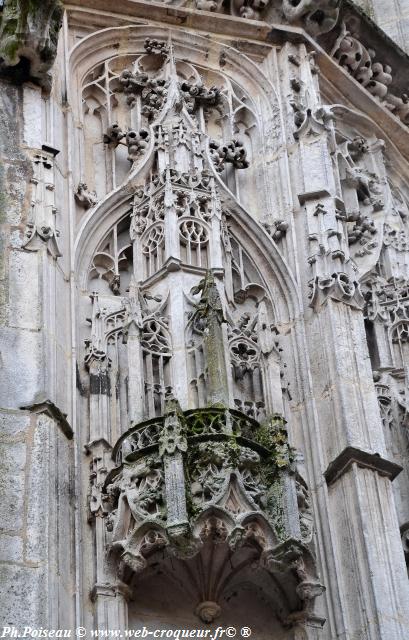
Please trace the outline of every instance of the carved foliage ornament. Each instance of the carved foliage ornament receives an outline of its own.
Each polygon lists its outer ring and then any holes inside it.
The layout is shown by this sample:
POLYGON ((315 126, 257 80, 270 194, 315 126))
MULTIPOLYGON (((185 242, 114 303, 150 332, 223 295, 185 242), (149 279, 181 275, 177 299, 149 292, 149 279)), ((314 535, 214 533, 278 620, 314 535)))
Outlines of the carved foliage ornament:
POLYGON ((341 32, 336 42, 331 54, 346 71, 351 75, 370 93, 405 124, 409 126, 409 99, 406 93, 399 97, 391 93, 389 89, 393 79, 392 68, 388 65, 375 60, 376 53, 373 49, 365 47, 360 41, 357 35, 350 33, 344 23, 341 32))
MULTIPOLYGON (((338 19, 340 0, 282 0, 282 11, 286 19, 291 23, 297 23, 301 25, 309 32, 314 35, 326 33, 334 27, 338 19)), ((273 4, 272 0, 232 0, 225 2, 222 0, 195 0, 196 9, 215 12, 223 12, 246 19, 260 20, 265 16, 266 10, 273 4)))
POLYGON ((120 144, 124 144, 128 150, 128 160, 132 162, 136 161, 146 148, 149 141, 149 131, 143 127, 138 131, 136 131, 131 129, 125 132, 120 128, 118 124, 112 124, 108 129, 103 140, 110 148, 115 148, 120 144), (124 138, 126 142, 122 142, 124 138))

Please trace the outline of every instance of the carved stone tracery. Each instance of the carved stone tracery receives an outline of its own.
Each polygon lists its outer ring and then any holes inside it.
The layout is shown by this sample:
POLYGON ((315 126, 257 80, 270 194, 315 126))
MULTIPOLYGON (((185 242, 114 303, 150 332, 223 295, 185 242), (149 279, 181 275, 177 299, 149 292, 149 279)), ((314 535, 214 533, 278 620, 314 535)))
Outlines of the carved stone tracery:
MULTIPOLYGON (((229 559, 232 555, 252 584, 264 584, 271 576, 289 592, 280 605, 280 623, 285 626, 324 624, 314 612, 313 601, 322 592, 311 551, 311 512, 306 484, 297 489, 292 450, 288 442, 283 414, 286 383, 274 302, 253 261, 234 234, 235 205, 224 184, 234 185, 238 175, 251 169, 248 147, 237 138, 213 142, 209 132, 225 107, 227 89, 179 78, 174 55, 158 42, 151 47, 149 65, 141 54, 132 68, 114 76, 115 98, 126 102, 123 114, 136 109, 134 121, 150 127, 144 150, 134 149, 136 160, 128 177, 117 222, 97 244, 88 273, 88 284, 92 291, 91 337, 87 340, 85 360, 90 379, 90 441, 104 429, 107 442, 115 442, 110 469, 102 487, 100 480, 90 494, 106 524, 100 539, 113 578, 135 588, 159 566, 165 573, 174 562, 180 572, 201 563, 210 567, 214 553, 220 554, 220 590, 211 590, 205 581, 194 609, 202 621, 211 621, 222 614, 226 585, 236 578, 229 559), (160 107, 148 117, 142 109, 150 79, 167 82, 160 107), (255 575, 245 573, 255 566, 255 575)), ((105 153, 120 165, 125 140, 130 157, 130 130, 111 123, 106 130, 105 153)), ((242 108, 238 99, 234 98, 236 113, 242 108)), ((277 598, 266 589, 266 598, 277 598)))

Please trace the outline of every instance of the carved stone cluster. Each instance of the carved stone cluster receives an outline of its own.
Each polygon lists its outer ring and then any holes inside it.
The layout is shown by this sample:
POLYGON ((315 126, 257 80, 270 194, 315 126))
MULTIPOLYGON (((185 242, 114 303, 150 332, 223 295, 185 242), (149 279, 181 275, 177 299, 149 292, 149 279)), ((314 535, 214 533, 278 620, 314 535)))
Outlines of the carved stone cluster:
POLYGON ((390 86, 393 80, 392 69, 388 64, 384 64, 379 61, 375 61, 376 53, 373 49, 365 47, 358 38, 348 31, 344 24, 332 52, 333 57, 370 93, 376 98, 383 103, 385 107, 397 116, 404 124, 409 125, 409 99, 406 93, 399 97, 390 92, 390 86))
POLYGON ((149 141, 150 135, 148 129, 142 128, 138 131, 130 129, 125 132, 120 128, 118 124, 113 124, 108 129, 103 139, 104 143, 113 149, 117 148, 119 144, 125 144, 128 150, 128 160, 134 163, 145 150, 149 141), (122 142, 124 138, 126 142, 122 142))
POLYGON ((225 144, 212 140, 209 145, 211 155, 216 171, 221 172, 225 169, 226 163, 231 165, 237 169, 244 169, 249 167, 249 163, 247 159, 247 153, 242 142, 238 139, 234 139, 230 143, 225 144))
MULTIPOLYGON (((319 35, 327 32, 333 29, 338 21, 340 0, 282 0, 281 10, 288 22, 298 24, 314 35, 319 35)), ((230 2, 225 2, 222 0, 195 0, 196 9, 215 12, 226 12, 245 19, 259 20, 263 18, 268 8, 273 4, 272 0, 230 0, 230 2)))
MULTIPOLYGON (((257 20, 261 18, 264 10, 271 4, 271 0, 236 0, 229 3, 227 10, 233 15, 237 15, 245 19, 253 19, 257 20)), ((223 0, 195 0, 196 8, 200 10, 219 12, 226 10, 226 7, 223 0)))
POLYGON ((189 113, 194 113, 198 110, 199 106, 203 106, 205 118, 213 108, 218 107, 221 103, 221 90, 216 86, 211 86, 210 88, 206 88, 202 82, 194 83, 185 81, 180 84, 181 93, 189 113))
POLYGON ((140 72, 133 72, 126 68, 121 74, 119 78, 120 88, 118 91, 122 91, 127 97, 127 103, 132 108, 136 103, 138 95, 141 100, 141 112, 150 122, 160 112, 166 98, 168 84, 166 80, 162 79, 150 78, 148 74, 140 72))

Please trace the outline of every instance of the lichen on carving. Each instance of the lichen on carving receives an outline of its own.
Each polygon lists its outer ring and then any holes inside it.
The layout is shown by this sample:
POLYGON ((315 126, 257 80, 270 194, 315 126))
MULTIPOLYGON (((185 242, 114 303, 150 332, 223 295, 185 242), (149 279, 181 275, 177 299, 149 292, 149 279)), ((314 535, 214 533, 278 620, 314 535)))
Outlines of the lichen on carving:
POLYGON ((17 82, 32 80, 48 91, 51 86, 51 79, 50 70, 56 57, 59 31, 62 25, 63 5, 60 0, 43 0, 39 3, 28 0, 6 0, 1 16, 0 31, 0 74, 9 77, 17 82))

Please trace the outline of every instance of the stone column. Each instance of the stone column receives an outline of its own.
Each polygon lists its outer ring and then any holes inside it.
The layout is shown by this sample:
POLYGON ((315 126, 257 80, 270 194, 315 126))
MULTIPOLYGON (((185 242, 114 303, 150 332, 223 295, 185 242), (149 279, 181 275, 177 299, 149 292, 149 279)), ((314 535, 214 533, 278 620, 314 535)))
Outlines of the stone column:
POLYGON ((185 477, 183 454, 187 451, 187 441, 185 436, 183 423, 184 419, 178 401, 173 397, 168 397, 165 406, 165 416, 164 427, 160 437, 159 454, 163 457, 165 478, 167 514, 167 526, 171 536, 173 531, 177 535, 188 526, 188 518, 186 502, 185 477))
POLYGON ((119 630, 124 634, 128 626, 128 606, 129 588, 120 582, 115 584, 96 584, 92 591, 91 597, 95 604, 95 614, 96 628, 102 630, 119 630))
POLYGON ((141 332, 143 328, 142 300, 141 293, 134 276, 132 276, 129 288, 128 316, 127 321, 126 336, 128 360, 128 387, 129 391, 128 404, 129 425, 134 425, 144 419, 144 386, 143 363, 143 357, 141 345, 141 332))
POLYGON ((178 219, 175 207, 175 197, 173 191, 170 175, 170 169, 167 168, 166 173, 165 192, 164 197, 165 219, 165 259, 167 260, 180 262, 180 247, 179 236, 178 219))

